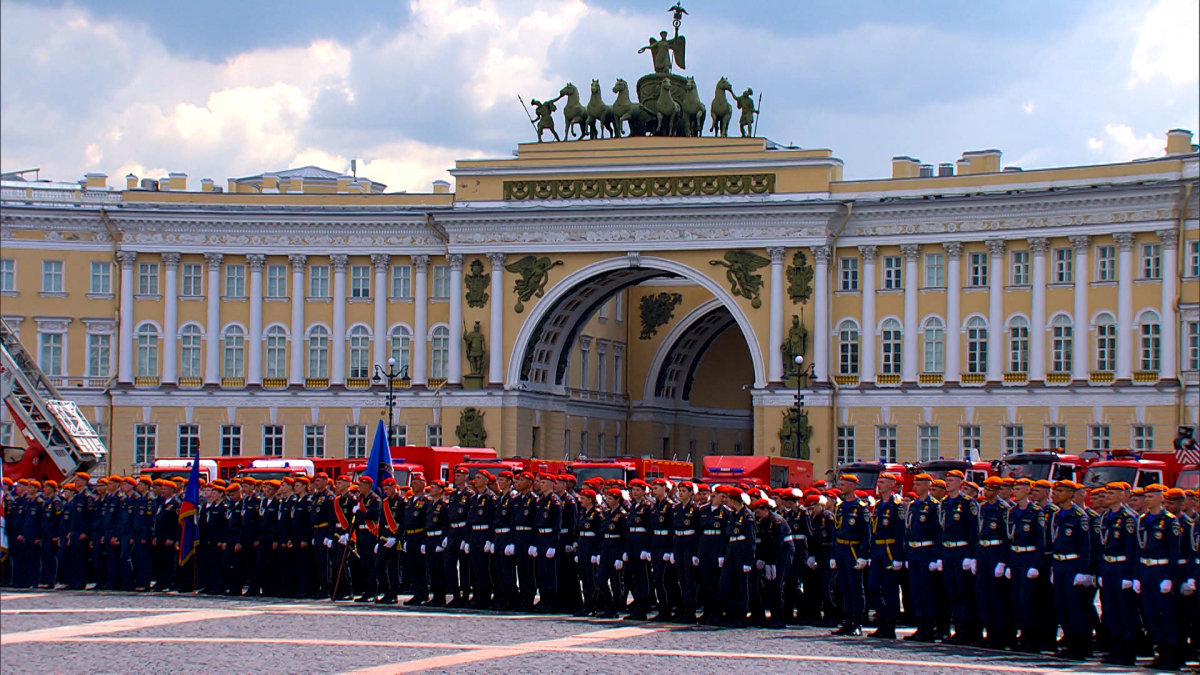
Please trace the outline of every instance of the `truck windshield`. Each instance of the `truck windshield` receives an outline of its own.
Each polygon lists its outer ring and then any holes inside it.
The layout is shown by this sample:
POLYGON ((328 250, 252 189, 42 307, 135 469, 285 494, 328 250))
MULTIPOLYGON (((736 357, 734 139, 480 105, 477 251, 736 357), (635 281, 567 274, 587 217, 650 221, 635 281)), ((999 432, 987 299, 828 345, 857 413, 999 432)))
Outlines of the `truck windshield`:
MULTIPOLYGON (((473 463, 461 465, 468 469, 469 473, 469 479, 473 480, 476 474, 481 470, 486 470, 494 476, 498 476, 501 471, 515 471, 507 465, 501 464, 477 464, 473 463)), ((407 474, 407 472, 396 472, 396 481, 400 483, 399 475, 402 473, 407 474)))
MULTIPOLYGON (((140 474, 157 479, 161 479, 172 480, 177 477, 188 479, 190 475, 190 469, 181 469, 177 470, 144 470, 140 474)), ((202 477, 206 477, 202 470, 202 477)))
POLYGON ((1112 482, 1124 482, 1134 486, 1137 472, 1136 467, 1120 466, 1093 466, 1087 470, 1083 482, 1085 487, 1089 488, 1101 487, 1112 482))
POLYGON ((615 466, 593 467, 580 467, 574 468, 574 472, 580 485, 589 479, 595 477, 599 477, 606 480, 626 480, 626 471, 624 466, 614 465, 615 466))
POLYGON ((1019 479, 1025 478, 1036 481, 1048 479, 1052 465, 1050 462, 1031 461, 1018 461, 1008 461, 1004 470, 1004 476, 1019 479))
POLYGON ((251 477, 258 481, 273 480, 282 480, 283 478, 298 475, 293 472, 280 469, 278 470, 262 470, 244 471, 238 475, 251 477))
POLYGON ((1189 469, 1181 471, 1178 476, 1175 487, 1186 490, 1197 490, 1200 486, 1200 468, 1195 469, 1189 469))
POLYGON ((868 491, 874 491, 877 481, 879 475, 879 471, 867 471, 857 470, 850 468, 846 468, 838 473, 839 479, 843 473, 853 475, 858 478, 858 489, 868 491))
POLYGON ((398 485, 403 486, 411 485, 411 474, 408 470, 394 469, 392 473, 392 476, 398 485))

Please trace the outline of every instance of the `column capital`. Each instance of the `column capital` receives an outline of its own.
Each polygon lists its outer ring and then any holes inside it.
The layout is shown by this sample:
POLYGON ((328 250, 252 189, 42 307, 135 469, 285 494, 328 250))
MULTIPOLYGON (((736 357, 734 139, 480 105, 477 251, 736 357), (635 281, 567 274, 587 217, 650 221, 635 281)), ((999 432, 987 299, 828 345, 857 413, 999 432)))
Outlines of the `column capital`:
POLYGON ((1135 243, 1135 233, 1127 232, 1114 233, 1114 238, 1121 251, 1132 251, 1135 243))
POLYGON ((175 269, 179 263, 181 258, 181 254, 177 252, 167 252, 162 254, 162 259, 165 269, 175 269))
POLYGON ((833 252, 832 247, 828 245, 813 246, 811 249, 814 258, 814 262, 828 264, 832 258, 833 252))
POLYGON ((902 253, 906 260, 913 261, 918 259, 921 251, 921 244, 904 244, 900 246, 902 253))
POLYGON ((223 260, 224 254, 218 253, 206 253, 204 256, 207 266, 211 269, 219 268, 223 260))
POLYGON ((371 254, 371 261, 376 271, 386 271, 390 264, 390 254, 371 254))
POLYGON ((786 250, 784 247, 767 247, 766 250, 770 258, 772 264, 776 264, 783 263, 784 261, 786 250))
POLYGON ((418 272, 427 272, 429 267, 430 259, 430 255, 414 255, 412 258, 412 262, 418 272))
POLYGON ((948 259, 957 259, 961 258, 963 247, 962 242, 943 242, 942 246, 946 251, 948 259))
POLYGON ((1078 254, 1080 252, 1086 253, 1090 247, 1091 243, 1091 237, 1088 235, 1076 235, 1067 237, 1078 254))
POLYGON ((1047 253, 1049 246, 1049 239, 1046 237, 1033 237, 1026 239, 1034 256, 1043 256, 1047 253))
POLYGON ((506 253, 493 252, 491 253, 487 253, 487 258, 493 267, 501 267, 505 264, 507 257, 506 253))
POLYGON ((999 239, 990 239, 985 241, 985 244, 991 256, 995 257, 1002 256, 1006 249, 1006 241, 999 239))
POLYGON ((1164 229, 1162 230, 1158 230, 1155 234, 1161 239, 1164 250, 1175 250, 1178 246, 1178 231, 1175 229, 1164 229))
POLYGON ((446 256, 452 271, 461 271, 464 258, 464 254, 449 254, 446 256))
POLYGON ((247 261, 252 272, 261 272, 265 263, 266 255, 264 254, 247 254, 247 261))
POLYGON ((347 254, 335 254, 330 256, 331 265, 335 272, 344 272, 349 262, 347 254))
POLYGON ((116 257, 121 267, 127 269, 131 269, 137 260, 138 254, 136 251, 117 251, 116 257))
POLYGON ((857 247, 864 261, 868 263, 873 263, 876 261, 878 253, 878 247, 874 245, 861 245, 857 247))
POLYGON ((289 263, 292 267, 294 271, 302 270, 306 265, 308 256, 304 254, 290 254, 288 257, 289 263))

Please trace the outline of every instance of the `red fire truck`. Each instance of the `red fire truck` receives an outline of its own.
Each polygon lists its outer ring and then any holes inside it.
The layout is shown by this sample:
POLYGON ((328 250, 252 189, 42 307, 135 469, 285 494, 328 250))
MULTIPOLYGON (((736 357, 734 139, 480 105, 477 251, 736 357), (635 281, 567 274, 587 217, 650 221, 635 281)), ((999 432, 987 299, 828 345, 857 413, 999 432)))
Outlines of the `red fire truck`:
POLYGON ((989 462, 972 462, 967 460, 947 459, 937 459, 918 463, 911 469, 912 473, 927 473, 934 479, 944 479, 947 473, 952 470, 958 470, 963 472, 967 480, 982 486, 983 482, 988 476, 997 474, 989 462))
MULTIPOLYGON (((139 474, 154 479, 162 479, 171 480, 177 477, 189 478, 192 464, 197 460, 183 458, 185 459, 157 459, 152 466, 140 468, 139 474)), ((200 477, 207 481, 211 481, 218 477, 218 467, 216 462, 210 459, 199 459, 200 465, 200 477)))
POLYGON ((1052 450, 1039 450, 1029 452, 1015 453, 1003 456, 998 466, 999 473, 1002 477, 1025 478, 1032 480, 1047 480, 1051 481, 1064 480, 1081 480, 1087 462, 1079 456, 1062 453, 1052 450))
POLYGON ((639 478, 648 481, 658 478, 665 478, 675 482, 690 480, 694 477, 694 467, 692 462, 623 456, 609 459, 584 460, 572 462, 567 466, 567 470, 575 474, 580 483, 596 476, 609 480, 616 479, 626 482, 635 478, 639 478))
MULTIPOLYGON (((414 477, 425 478, 425 466, 401 461, 392 461, 392 476, 399 486, 409 486, 414 477)), ((362 475, 367 467, 367 461, 362 459, 348 460, 343 473, 349 475, 355 480, 362 475)))
POLYGON ((449 482, 453 468, 467 460, 476 459, 495 459, 497 454, 494 449, 482 448, 413 446, 391 446, 391 457, 393 463, 417 465, 423 469, 423 476, 428 480, 440 479, 449 482))
POLYGON ((911 491, 913 474, 909 473, 905 465, 897 463, 865 462, 847 462, 839 465, 833 473, 834 483, 829 487, 836 487, 836 481, 842 474, 850 474, 858 478, 858 489, 874 493, 879 475, 885 472, 894 473, 902 482, 902 492, 911 491))
POLYGON ((813 464, 808 461, 781 457, 710 455, 702 459, 702 481, 718 484, 748 483, 767 486, 771 488, 793 487, 805 489, 813 485, 813 464))

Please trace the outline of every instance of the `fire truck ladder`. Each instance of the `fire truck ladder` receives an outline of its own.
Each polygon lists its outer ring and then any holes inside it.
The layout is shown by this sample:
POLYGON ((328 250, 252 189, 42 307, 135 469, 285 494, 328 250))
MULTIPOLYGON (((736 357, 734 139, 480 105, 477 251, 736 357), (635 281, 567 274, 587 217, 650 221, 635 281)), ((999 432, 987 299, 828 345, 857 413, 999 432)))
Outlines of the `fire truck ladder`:
POLYGON ((105 458, 107 451, 94 429, 73 401, 62 400, 56 388, 29 353, 25 350, 9 326, 0 319, 0 395, 27 441, 30 452, 46 452, 64 476, 90 469, 105 458))

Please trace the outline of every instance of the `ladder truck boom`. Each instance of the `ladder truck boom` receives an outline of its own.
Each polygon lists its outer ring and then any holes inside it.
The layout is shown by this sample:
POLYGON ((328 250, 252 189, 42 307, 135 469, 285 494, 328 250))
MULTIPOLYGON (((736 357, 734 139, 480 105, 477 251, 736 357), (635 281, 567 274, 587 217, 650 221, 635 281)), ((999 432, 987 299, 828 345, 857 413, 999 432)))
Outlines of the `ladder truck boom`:
POLYGON ((22 455, 6 449, 4 473, 11 478, 60 479, 79 471, 87 471, 104 460, 107 451, 95 430, 73 401, 62 399, 56 387, 21 344, 16 335, 4 321, 0 320, 0 396, 28 444, 22 455))

